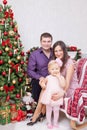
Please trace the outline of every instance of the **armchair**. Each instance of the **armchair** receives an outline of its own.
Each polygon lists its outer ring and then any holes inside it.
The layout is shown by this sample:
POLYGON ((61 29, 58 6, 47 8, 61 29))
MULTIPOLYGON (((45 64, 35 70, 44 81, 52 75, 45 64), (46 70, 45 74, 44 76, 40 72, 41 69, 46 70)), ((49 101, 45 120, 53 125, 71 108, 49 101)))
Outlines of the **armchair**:
POLYGON ((65 98, 64 101, 64 105, 60 108, 61 112, 62 110, 71 121, 70 124, 71 122, 71 128, 75 129, 73 130, 78 130, 86 126, 87 126, 87 122, 85 122, 85 116, 86 116, 85 112, 85 108, 87 108, 87 60, 86 58, 83 58, 79 59, 79 60, 77 64, 77 73, 79 85, 80 87, 75 90, 74 95, 70 98, 65 98))

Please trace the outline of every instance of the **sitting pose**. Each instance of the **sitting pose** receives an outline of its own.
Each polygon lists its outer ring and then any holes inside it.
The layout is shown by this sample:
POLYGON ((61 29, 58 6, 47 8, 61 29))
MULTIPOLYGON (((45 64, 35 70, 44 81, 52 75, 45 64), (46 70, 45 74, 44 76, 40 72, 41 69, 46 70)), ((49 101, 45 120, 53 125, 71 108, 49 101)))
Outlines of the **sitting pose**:
MULTIPOLYGON (((56 100, 60 99, 63 96, 69 98, 71 98, 74 93, 75 89, 78 88, 79 88, 78 80, 77 75, 76 69, 75 65, 73 61, 70 57, 69 55, 68 57, 67 48, 64 42, 62 41, 56 41, 58 42, 54 43, 53 48, 53 57, 54 59, 59 58, 63 63, 63 64, 60 70, 61 73, 64 77, 66 81, 66 84, 64 88, 64 91, 54 93, 51 98, 51 99, 55 101, 56 100)), ((39 120, 37 120, 40 115, 40 113, 44 112, 43 111, 43 107, 45 112, 45 107, 43 105, 40 101, 40 100, 42 96, 42 94, 40 94, 38 104, 35 111, 33 116, 31 122, 32 125, 36 123, 39 120)), ((39 83, 42 88, 44 88, 45 80, 43 79, 42 81, 41 79, 39 83)), ((29 124, 30 126, 30 123, 29 124)))
POLYGON ((41 102, 41 103, 46 105, 46 115, 48 128, 52 128, 54 125, 54 127, 58 127, 59 110, 61 104, 62 106, 63 104, 63 97, 62 97, 59 99, 55 101, 51 99, 52 95, 55 93, 63 91, 64 92, 63 88, 65 87, 65 81, 64 77, 60 74, 60 68, 62 65, 62 61, 59 59, 55 59, 57 60, 51 60, 48 64, 48 70, 49 74, 46 78, 45 81, 46 79, 46 88, 42 89, 42 93, 41 91, 42 94, 40 102, 41 102), (52 124, 51 120, 52 122, 51 116, 52 118, 52 111, 53 113, 54 121, 52 126, 52 124))

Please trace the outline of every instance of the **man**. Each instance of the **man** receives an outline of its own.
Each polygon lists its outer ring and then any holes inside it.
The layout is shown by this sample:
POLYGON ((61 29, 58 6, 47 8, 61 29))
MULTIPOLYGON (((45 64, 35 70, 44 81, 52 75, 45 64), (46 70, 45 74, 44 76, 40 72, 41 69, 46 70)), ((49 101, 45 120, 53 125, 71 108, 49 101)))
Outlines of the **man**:
POLYGON ((43 33, 42 35, 41 33, 40 40, 41 47, 40 48, 32 52, 29 58, 27 72, 30 78, 31 76, 32 80, 31 82, 32 88, 32 95, 35 101, 38 102, 39 97, 41 90, 41 88, 39 84, 39 80, 40 80, 47 76, 48 74, 48 68, 47 70, 48 63, 52 58, 53 54, 52 53, 52 47, 51 49, 52 41, 53 39, 51 34, 49 33, 43 33))

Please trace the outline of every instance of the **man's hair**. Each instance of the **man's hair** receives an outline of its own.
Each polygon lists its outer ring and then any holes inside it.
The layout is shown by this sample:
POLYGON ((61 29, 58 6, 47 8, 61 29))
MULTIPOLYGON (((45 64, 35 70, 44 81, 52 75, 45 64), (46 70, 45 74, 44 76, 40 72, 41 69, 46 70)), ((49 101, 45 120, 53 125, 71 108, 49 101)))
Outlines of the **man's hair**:
POLYGON ((40 40, 41 42, 42 38, 42 37, 49 38, 47 37, 51 38, 52 41, 53 39, 53 38, 51 34, 46 32, 42 34, 41 33, 40 40))

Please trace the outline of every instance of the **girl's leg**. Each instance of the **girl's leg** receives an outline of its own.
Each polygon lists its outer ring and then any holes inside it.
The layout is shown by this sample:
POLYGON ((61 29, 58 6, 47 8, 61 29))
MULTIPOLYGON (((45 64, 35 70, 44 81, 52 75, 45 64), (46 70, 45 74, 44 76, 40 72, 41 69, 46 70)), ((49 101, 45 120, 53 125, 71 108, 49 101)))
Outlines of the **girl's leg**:
POLYGON ((52 106, 48 105, 46 105, 46 115, 48 128, 52 128, 51 118, 52 114, 52 106))
POLYGON ((59 106, 54 106, 53 109, 54 121, 54 126, 57 127, 58 127, 58 123, 59 115, 59 106))

